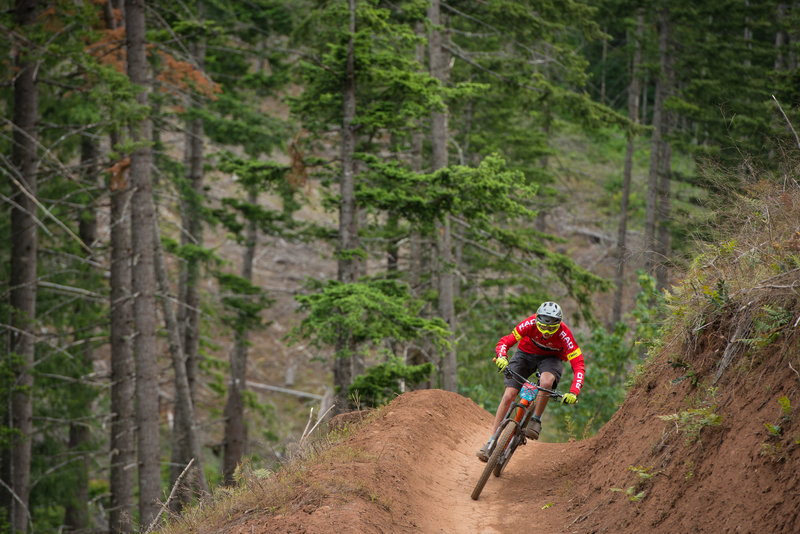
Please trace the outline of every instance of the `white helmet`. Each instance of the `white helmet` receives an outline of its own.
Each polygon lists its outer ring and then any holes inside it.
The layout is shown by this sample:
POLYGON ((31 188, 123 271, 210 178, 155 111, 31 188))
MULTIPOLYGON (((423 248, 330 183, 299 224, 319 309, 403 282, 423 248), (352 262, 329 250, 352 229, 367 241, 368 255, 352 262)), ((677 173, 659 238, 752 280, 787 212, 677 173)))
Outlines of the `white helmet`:
POLYGON ((560 324, 562 320, 562 309, 556 302, 548 301, 541 304, 536 312, 537 320, 545 325, 553 325, 560 324))

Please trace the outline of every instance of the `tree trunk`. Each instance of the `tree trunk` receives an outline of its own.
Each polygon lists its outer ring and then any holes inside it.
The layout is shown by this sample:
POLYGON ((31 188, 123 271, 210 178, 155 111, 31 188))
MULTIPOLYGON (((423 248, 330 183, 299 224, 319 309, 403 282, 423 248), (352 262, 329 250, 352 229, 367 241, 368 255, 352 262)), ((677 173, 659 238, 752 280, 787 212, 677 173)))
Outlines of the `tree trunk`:
MULTIPOLYGON (((132 299, 130 202, 132 194, 128 178, 129 160, 124 160, 111 175, 109 182, 110 205, 110 320, 111 372, 110 402, 111 406, 110 439, 110 464, 109 487, 110 493, 109 532, 128 534, 133 530, 134 469, 135 462, 134 365, 132 347, 132 299)), ((117 28, 111 0, 103 4, 106 27, 113 30, 117 28)), ((110 134, 110 143, 113 150, 119 143, 120 134, 113 130, 110 134)))
MULTIPOLYGON (((186 368, 185 356, 182 349, 178 325, 170 297, 169 279, 163 256, 155 208, 153 208, 155 222, 154 227, 154 261, 168 338, 169 348, 174 371, 175 399, 174 435, 179 435, 180 446, 176 447, 173 442, 173 449, 171 474, 178 473, 170 478, 171 485, 175 483, 178 477, 193 457, 194 461, 193 470, 195 474, 195 486, 205 493, 209 492, 203 469, 202 450, 198 433, 193 400, 191 394, 186 368), (186 452, 181 457, 175 454, 176 449, 186 452)), ((178 511, 190 500, 188 492, 180 491, 180 497, 171 503, 173 510, 178 511)))
POLYGON ((786 37, 786 33, 783 28, 785 22, 788 6, 780 3, 777 7, 777 20, 778 28, 776 32, 775 43, 775 49, 774 70, 777 71, 785 70, 784 49, 788 40, 786 37))
MULTIPOLYGON (((354 121, 356 113, 354 44, 356 0, 349 0, 350 20, 349 25, 350 39, 348 43, 345 77, 343 87, 343 118, 341 136, 341 149, 342 171, 340 186, 341 200, 339 218, 338 279, 341 283, 354 283, 358 280, 359 260, 355 253, 359 250, 358 221, 354 190, 355 186, 355 161, 354 157, 356 138, 354 121)), ((347 332, 342 332, 337 342, 334 366, 334 384, 337 390, 336 399, 337 411, 346 410, 350 405, 346 390, 360 370, 355 344, 347 332)))
MULTIPOLYGON (((11 206, 11 268, 9 284, 9 330, 6 358, 13 377, 9 394, 6 425, 16 433, 10 440, 10 447, 3 452, 2 475, 13 494, 7 488, 0 488, 1 503, 8 512, 11 532, 26 532, 30 520, 29 505, 33 403, 32 398, 35 340, 37 255, 38 249, 36 194, 38 165, 37 141, 38 99, 37 63, 27 57, 32 48, 22 46, 15 55, 13 129, 11 206)), ((34 0, 17 0, 15 8, 15 23, 23 32, 37 20, 38 3, 34 0)))
MULTIPOLYGON (((657 254, 656 243, 659 178, 660 163, 663 131, 663 108, 667 81, 662 62, 662 69, 656 82, 655 97, 653 113, 653 131, 651 141, 651 151, 646 198, 645 245, 645 262, 646 270, 651 276, 655 276, 656 265, 660 260, 657 254)), ((665 57, 667 52, 667 37, 663 21, 666 16, 663 11, 659 15, 659 49, 660 57, 665 57)))
MULTIPOLYGON (((135 328, 134 349, 136 368, 136 382, 135 386, 137 434, 140 524, 148 526, 158 513, 160 492, 160 457, 158 411, 159 404, 158 392, 154 251, 154 220, 152 196, 152 160, 150 119, 146 118, 132 124, 130 128, 131 140, 135 146, 131 159, 131 184, 133 188, 133 199, 131 207, 133 264, 132 272, 134 296, 134 318, 135 328)), ((126 0, 125 9, 128 73, 130 81, 141 90, 137 98, 140 105, 148 106, 146 45, 145 8, 143 0, 126 0)))
MULTIPOLYGON (((449 325, 451 332, 455 332, 456 324, 454 305, 454 263, 449 215, 445 215, 444 221, 437 223, 437 238, 439 293, 439 301, 438 310, 440 315, 449 325)), ((442 47, 442 36, 437 28, 441 23, 439 0, 432 0, 427 12, 432 26, 429 41, 429 59, 431 75, 444 84, 448 79, 448 59, 442 47)), ((432 115, 432 171, 448 166, 448 152, 447 148, 448 134, 447 113, 435 111, 432 115)), ((454 336, 450 336, 451 347, 446 350, 441 368, 443 390, 457 391, 457 362, 454 336)))
MULTIPOLYGON (((176 327, 181 354, 180 361, 183 368, 179 371, 186 377, 190 404, 194 407, 196 401, 196 382, 199 364, 199 294, 197 285, 199 280, 199 263, 195 260, 189 259, 180 262, 176 327)), ((203 231, 200 210, 203 197, 203 119, 196 118, 187 122, 185 146, 185 160, 189 190, 182 195, 182 221, 181 244, 203 246, 203 231)), ((195 434, 193 439, 197 440, 194 417, 189 417, 185 409, 185 401, 176 402, 172 446, 172 464, 170 472, 170 483, 174 484, 185 466, 195 454, 191 449, 190 432, 195 434)), ((205 41, 193 43, 192 53, 199 68, 204 66, 205 41)), ((178 511, 190 498, 184 491, 172 504, 173 511, 178 511)), ((198 486, 202 491, 208 491, 202 468, 196 471, 199 477, 198 486)), ((203 18, 203 3, 198 1, 199 19, 203 18)), ((178 380, 178 373, 176 369, 176 385, 178 380)))
POLYGON ((90 434, 88 426, 78 423, 70 423, 68 446, 71 454, 80 454, 80 458, 77 460, 78 466, 75 486, 72 487, 65 506, 64 519, 64 532, 84 532, 88 529, 89 523, 88 505, 89 501, 89 459, 85 453, 85 449, 90 439, 90 434))
MULTIPOLYGON (((412 294, 419 295, 423 292, 420 287, 424 263, 422 242, 424 238, 421 232, 412 228, 409 240, 409 268, 408 279, 412 294)), ((423 153, 424 135, 421 119, 411 136, 411 145, 410 164, 411 170, 417 173, 421 173, 423 168, 423 153)), ((424 44, 420 43, 415 47, 415 59, 422 66, 425 62, 425 49, 424 44)), ((425 31, 423 22, 417 22, 415 29, 416 35, 422 37, 425 31)))
MULTIPOLYGON (((625 158, 617 244, 617 267, 615 281, 616 288, 614 298, 611 324, 607 326, 613 331, 613 325, 621 320, 624 285, 625 268, 628 256, 627 244, 626 240, 627 234, 628 207, 630 194, 635 136, 633 132, 629 131, 627 137, 627 141, 625 158)), ((637 15, 636 39, 631 70, 631 79, 628 90, 628 108, 629 118, 635 123, 639 124, 639 99, 640 91, 639 70, 642 54, 642 43, 644 28, 644 11, 639 9, 637 15)))
MULTIPOLYGON (((64 523, 66 531, 83 531, 89 527, 88 503, 89 499, 89 457, 85 454, 91 436, 87 424, 73 421, 70 425, 68 446, 70 453, 80 458, 76 461, 76 483, 65 504, 64 523)), ((81 137, 81 169, 87 183, 96 184, 98 175, 99 149, 97 144, 88 134, 81 137)), ((79 238, 88 247, 93 248, 97 238, 97 219, 95 202, 93 200, 79 216, 79 238)), ((75 343, 82 343, 80 368, 89 371, 93 365, 93 352, 91 342, 86 338, 91 338, 93 333, 91 329, 75 336, 75 343)), ((92 405, 86 404, 75 416, 88 418, 92 413, 92 405)), ((75 309, 75 317, 80 313, 80 304, 75 309)), ((86 258, 91 261, 93 254, 89 253, 86 258)))
MULTIPOLYGON (((183 220, 183 229, 181 236, 181 245, 193 244, 199 246, 203 246, 203 231, 200 213, 200 205, 204 197, 203 180, 204 147, 203 142, 203 123, 201 118, 195 118, 187 123, 185 159, 190 190, 183 198, 182 214, 183 220)), ((195 261, 182 262, 179 277, 179 296, 178 323, 180 327, 192 400, 196 402, 196 380, 199 362, 199 295, 197 287, 199 276, 199 264, 195 261)), ((199 68, 203 69, 206 46, 204 40, 193 44, 192 53, 199 68)), ((203 16, 203 2, 198 2, 199 17, 203 16)))
MULTIPOLYGON (((246 388, 248 345, 248 334, 246 330, 237 328, 235 334, 235 338, 233 350, 230 356, 230 372, 231 376, 228 392, 228 397, 224 410, 225 428, 224 435, 223 470, 224 484, 233 485, 235 481, 234 476, 236 468, 247 451, 248 432, 244 417, 243 393, 246 388)), ((247 227, 247 241, 242 264, 242 277, 252 282, 253 276, 253 268, 258 236, 256 220, 249 220, 247 227)), ((251 186, 249 193, 248 201, 252 206, 257 203, 258 197, 256 188, 251 186)))
MULTIPOLYGON (((134 494, 134 472, 131 468, 135 462, 134 379, 134 364, 132 350, 132 323, 131 228, 129 204, 132 194, 127 178, 128 170, 124 169, 110 179, 110 242, 111 252, 110 285, 111 397, 110 476, 110 496, 109 528, 111 532, 132 533, 132 510, 134 494)), ((112 134, 112 147, 117 137, 112 134)))
MULTIPOLYGON (((604 105, 606 104, 606 81, 607 75, 606 71, 608 52, 608 38, 604 37, 602 41, 601 56, 601 77, 600 84, 601 82, 600 93, 600 103, 604 105)), ((607 34, 607 28, 603 28, 603 32, 607 34)))
MULTIPOLYGON (((657 222, 658 233, 656 244, 656 250, 660 259, 656 267, 656 275, 657 289, 662 290, 667 286, 669 270, 669 260, 671 249, 670 216, 671 208, 671 159, 672 151, 669 139, 672 131, 674 119, 674 112, 667 110, 662 110, 662 129, 659 168, 659 176, 657 222)), ((668 46, 670 35, 670 24, 668 8, 664 8, 661 22, 665 45, 660 47, 661 53, 660 59, 662 72, 665 82, 664 98, 670 95, 674 89, 675 81, 672 59, 668 46)))

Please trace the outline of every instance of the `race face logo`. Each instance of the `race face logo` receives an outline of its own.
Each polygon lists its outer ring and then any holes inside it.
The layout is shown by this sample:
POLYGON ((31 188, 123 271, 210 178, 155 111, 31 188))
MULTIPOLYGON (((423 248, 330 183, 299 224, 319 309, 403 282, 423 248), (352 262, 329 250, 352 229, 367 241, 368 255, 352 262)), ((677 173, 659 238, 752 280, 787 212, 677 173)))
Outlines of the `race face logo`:
POLYGON ((578 390, 580 390, 581 389, 584 377, 584 373, 582 372, 578 372, 575 376, 575 385, 578 390))

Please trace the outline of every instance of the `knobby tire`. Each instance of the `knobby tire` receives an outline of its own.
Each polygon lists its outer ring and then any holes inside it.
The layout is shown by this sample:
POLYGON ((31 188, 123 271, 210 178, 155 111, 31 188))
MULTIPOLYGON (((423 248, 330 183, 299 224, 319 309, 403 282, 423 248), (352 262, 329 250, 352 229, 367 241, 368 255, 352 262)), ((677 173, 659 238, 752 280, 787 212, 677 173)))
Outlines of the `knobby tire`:
POLYGON ((482 473, 480 478, 471 495, 473 500, 477 500, 496 465, 514 434, 516 423, 510 423, 504 428, 488 461, 482 473))
MULTIPOLYGON (((520 443, 521 437, 519 439, 515 439, 512 444, 508 446, 510 450, 508 451, 507 455, 501 455, 501 458, 505 457, 503 461, 498 460, 493 470, 494 477, 499 477, 502 473, 505 467, 509 462, 516 449, 520 443)), ((527 425, 528 419, 525 419, 521 424, 523 428, 527 425)), ((523 409, 519 407, 518 411, 523 411, 523 409)))
POLYGON ((505 467, 509 462, 511 457, 519 444, 519 440, 515 440, 513 444, 509 446, 509 450, 502 463, 499 459, 493 470, 494 477, 499 477, 503 471, 505 467))

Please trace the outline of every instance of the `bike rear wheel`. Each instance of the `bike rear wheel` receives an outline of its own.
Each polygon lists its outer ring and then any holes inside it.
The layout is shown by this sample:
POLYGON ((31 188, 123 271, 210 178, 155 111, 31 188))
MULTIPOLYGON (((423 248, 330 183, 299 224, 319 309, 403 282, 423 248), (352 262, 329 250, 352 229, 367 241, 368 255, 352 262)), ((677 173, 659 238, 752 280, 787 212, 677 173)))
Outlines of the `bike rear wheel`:
POLYGON ((490 476, 513 436, 517 424, 511 421, 503 430, 489 459, 488 460, 479 480, 472 492, 471 496, 473 500, 477 500, 490 476))

